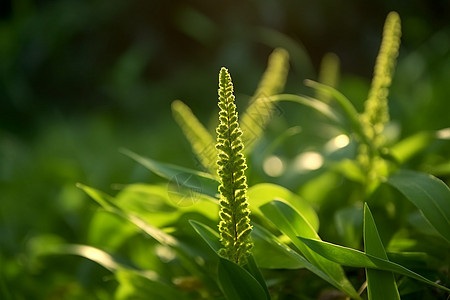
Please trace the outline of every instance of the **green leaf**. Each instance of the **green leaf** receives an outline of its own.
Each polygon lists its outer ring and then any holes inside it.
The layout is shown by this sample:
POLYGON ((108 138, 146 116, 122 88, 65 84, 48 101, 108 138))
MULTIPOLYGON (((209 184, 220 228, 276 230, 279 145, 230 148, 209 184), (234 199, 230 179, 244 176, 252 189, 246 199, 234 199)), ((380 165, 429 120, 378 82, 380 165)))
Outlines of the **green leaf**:
POLYGON ((256 224, 255 223, 251 234, 254 245, 252 252, 257 264, 260 268, 277 269, 294 269, 305 268, 304 258, 287 246, 282 243, 272 234, 262 227, 256 224))
MULTIPOLYGON (((305 258, 282 243, 272 234, 267 231, 263 228, 255 224, 252 233, 252 237, 255 242, 255 247, 253 250, 255 258, 261 257, 260 258, 264 265, 259 265, 260 267, 289 269, 295 267, 301 268, 304 267, 325 280, 329 282, 333 281, 327 274, 320 269, 309 262, 305 258), (263 238, 267 244, 271 244, 269 248, 259 249, 257 247, 261 244, 258 242, 263 238), (276 255, 270 255, 271 253, 270 247, 277 248, 276 250, 276 255), (259 250, 263 253, 258 254, 259 250), (263 251, 267 249, 267 253, 263 251), (271 266, 266 266, 267 263, 271 266)), ((213 250, 217 253, 221 246, 218 233, 207 226, 197 221, 190 220, 191 224, 197 232, 213 250)))
POLYGON ((179 246, 178 241, 173 237, 165 233, 159 229, 147 223, 141 219, 133 215, 128 214, 123 211, 116 205, 112 201, 113 198, 95 189, 81 184, 77 184, 78 187, 82 189, 97 202, 107 211, 115 214, 129 221, 159 242, 161 244, 173 247, 179 246))
POLYGON ((423 131, 417 133, 402 140, 397 143, 390 148, 390 152, 400 164, 402 164, 429 146, 431 141, 435 138, 435 132, 423 131))
POLYGON ((235 263, 227 259, 220 257, 218 272, 219 283, 226 298, 230 300, 248 300, 255 299, 253 300, 269 299, 266 294, 263 288, 255 278, 247 271, 235 263))
POLYGON ((214 252, 218 253, 222 246, 219 240, 219 234, 206 225, 200 222, 193 220, 189 220, 189 222, 194 229, 203 239, 210 247, 214 252))
POLYGON ((334 217, 334 222, 337 234, 344 245, 355 248, 359 247, 362 233, 362 219, 363 209, 358 205, 353 205, 351 206, 343 207, 336 210, 334 217))
POLYGON ((216 200, 197 192, 188 187, 180 187, 175 181, 170 184, 166 185, 132 184, 127 186, 118 193, 114 200, 115 204, 128 214, 134 214, 138 216, 148 223, 158 227, 161 227, 174 222, 179 219, 183 213, 192 212, 197 212, 213 220, 217 219, 218 211, 218 204, 216 200))
POLYGON ((331 163, 332 169, 338 172, 344 176, 348 179, 356 182, 363 183, 365 179, 365 175, 356 161, 345 158, 345 159, 342 160, 335 163, 331 163))
POLYGON ((120 300, 135 300, 158 299, 164 300, 183 299, 189 299, 186 294, 183 293, 171 284, 166 284, 159 282, 150 280, 142 276, 138 276, 135 272, 131 272, 127 270, 121 270, 115 273, 115 276, 119 284, 115 294, 115 299, 120 300))
POLYGON ((215 252, 219 258, 219 282, 227 299, 258 299, 253 296, 262 296, 259 294, 261 290, 265 295, 264 297, 259 299, 268 299, 268 291, 263 278, 259 270, 256 265, 252 256, 249 256, 247 265, 244 266, 248 269, 248 271, 233 262, 219 256, 218 252, 222 246, 219 240, 219 234, 206 225, 200 222, 191 219, 189 222, 195 230, 215 252), (249 283, 249 291, 245 291, 245 285, 242 287, 242 283, 249 283))
POLYGON ((285 101, 297 103, 301 104, 310 108, 321 114, 326 117, 330 120, 339 124, 342 124, 341 117, 332 107, 325 103, 314 98, 306 96, 301 96, 293 94, 280 94, 272 96, 265 98, 271 101, 285 101))
MULTIPOLYGON (((369 300, 386 298, 387 299, 400 299, 400 298, 394 276, 392 272, 370 269, 366 269, 367 287, 369 300)), ((364 209, 364 245, 366 253, 388 261, 388 257, 386 253, 374 221, 373 217, 367 204, 365 204, 364 209)))
POLYGON ((433 286, 450 292, 450 289, 439 285, 432 281, 400 265, 357 250, 333 244, 319 240, 317 240, 299 237, 306 245, 316 253, 328 259, 345 266, 361 268, 369 268, 394 272, 400 274, 404 275, 423 282, 433 286))
POLYGON ((245 270, 247 270, 259 283, 261 287, 263 287, 265 293, 268 299, 272 298, 271 297, 264 278, 259 268, 258 267, 252 254, 248 257, 247 264, 243 266, 245 270))
POLYGON ((271 201, 276 198, 281 198, 285 200, 298 210, 302 212, 302 214, 316 231, 318 230, 319 226, 319 219, 316 212, 309 203, 299 196, 293 193, 287 189, 281 186, 275 184, 267 183, 263 183, 261 184, 257 184, 253 186, 248 189, 248 196, 251 209, 252 207, 252 212, 254 213, 258 212, 258 208, 263 205, 271 201))
POLYGON ((421 211, 423 215, 428 221, 439 233, 443 238, 450 242, 450 190, 447 185, 437 178, 431 175, 413 171, 402 170, 388 178, 387 182, 398 190, 421 211))
POLYGON ((179 241, 179 240, 156 227, 149 224, 140 218, 133 214, 125 212, 111 202, 113 198, 95 189, 78 183, 77 186, 85 191, 90 196, 101 205, 103 209, 120 217, 130 222, 161 244, 172 248, 177 251, 179 259, 183 261, 184 265, 192 274, 197 276, 207 285, 213 286, 210 278, 206 276, 204 268, 198 265, 193 258, 196 255, 188 245, 179 241))
POLYGON ((356 109, 348 98, 341 93, 335 89, 329 86, 310 80, 305 80, 305 85, 306 85, 324 93, 331 95, 338 103, 349 120, 352 127, 358 136, 366 143, 366 135, 364 134, 362 125, 359 116, 359 114, 356 109))
POLYGON ((252 234, 255 244, 253 251, 253 255, 257 258, 259 256, 258 251, 262 252, 260 260, 263 261, 260 267, 265 268, 279 268, 284 269, 301 268, 305 268, 312 272, 326 281, 330 282, 333 281, 326 273, 311 263, 301 255, 282 243, 272 234, 260 226, 254 225, 255 226, 252 234), (264 239, 268 243, 272 245, 259 250, 258 248, 259 242, 258 244, 259 239, 264 239), (272 256, 271 248, 281 248, 276 250, 272 256), (264 253, 267 249, 265 257, 263 257, 264 253), (267 263, 270 266, 266 266, 267 263))
POLYGON ((129 263, 124 262, 124 260, 117 256, 112 255, 103 250, 95 247, 84 245, 64 243, 61 239, 53 236, 45 235, 33 238, 29 243, 29 247, 30 257, 32 258, 44 255, 72 255, 79 256, 92 261, 98 264, 113 273, 123 270, 128 271, 140 277, 162 284, 168 284, 169 282, 165 281, 157 272, 150 270, 141 270, 129 263))
POLYGON ((159 176, 167 179, 172 180, 181 174, 187 174, 192 175, 192 177, 199 185, 199 192, 214 198, 216 198, 217 193, 219 184, 215 177, 210 174, 174 165, 160 162, 147 158, 141 156, 129 150, 125 149, 119 150, 124 154, 136 161, 159 176))
POLYGON ((285 202, 275 200, 260 207, 260 209, 266 218, 272 222, 280 231, 287 235, 298 249, 306 258, 310 263, 318 268, 326 274, 327 276, 317 274, 315 269, 310 270, 324 279, 353 298, 360 299, 360 297, 346 277, 342 268, 337 264, 317 254, 298 239, 298 236, 316 239, 320 239, 317 233, 303 215, 297 211, 291 206, 285 202))

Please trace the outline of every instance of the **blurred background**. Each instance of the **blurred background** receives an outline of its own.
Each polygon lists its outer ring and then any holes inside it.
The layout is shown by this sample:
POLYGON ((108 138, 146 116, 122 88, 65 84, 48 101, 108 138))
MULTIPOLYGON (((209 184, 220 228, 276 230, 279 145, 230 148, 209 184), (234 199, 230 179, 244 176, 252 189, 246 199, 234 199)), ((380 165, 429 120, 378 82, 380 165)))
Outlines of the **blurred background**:
MULTIPOLYGON (((268 56, 275 47, 283 47, 291 53, 291 67, 286 91, 292 93, 309 92, 302 83, 305 78, 317 79, 317 71, 323 56, 328 52, 335 52, 341 60, 341 78, 338 88, 360 108, 366 98, 386 16, 389 11, 396 10, 402 19, 402 45, 390 100, 392 120, 401 120, 400 136, 407 136, 419 130, 435 130, 449 126, 450 96, 450 2, 445 0, 311 1, 270 0, 250 1, 196 1, 94 0, 1 0, 0 6, 0 299, 70 299, 90 295, 96 299, 111 292, 99 267, 77 258, 52 259, 48 264, 31 260, 27 255, 31 238, 41 234, 54 234, 71 243, 87 243, 89 221, 97 206, 74 186, 77 181, 114 194, 114 184, 158 181, 156 177, 117 151, 122 147, 159 160, 196 168, 188 143, 171 116, 170 103, 179 98, 189 105, 203 123, 213 130, 217 108, 217 75, 221 65, 229 68, 233 78, 239 106, 243 108, 254 91, 265 68, 268 56)), ((292 119, 307 114, 297 107, 292 119)), ((283 109, 289 119, 291 105, 283 109)), ((307 127, 300 119, 297 124, 307 127)))

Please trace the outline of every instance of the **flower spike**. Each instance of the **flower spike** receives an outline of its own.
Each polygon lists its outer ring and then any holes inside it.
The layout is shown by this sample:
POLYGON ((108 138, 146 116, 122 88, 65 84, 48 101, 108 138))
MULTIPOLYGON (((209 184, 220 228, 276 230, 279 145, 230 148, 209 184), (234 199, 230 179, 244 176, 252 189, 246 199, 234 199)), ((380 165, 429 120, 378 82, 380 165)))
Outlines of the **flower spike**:
POLYGON ((216 147, 218 151, 218 158, 217 162, 220 181, 219 191, 220 193, 220 206, 221 208, 219 213, 220 221, 219 225, 220 239, 223 247, 218 254, 233 261, 238 264, 242 265, 246 263, 252 244, 250 237, 250 233, 252 229, 249 216, 251 211, 248 208, 246 176, 244 172, 247 168, 245 157, 242 152, 244 147, 241 137, 242 133, 238 121, 238 115, 236 111, 235 98, 233 94, 233 86, 230 75, 227 69, 222 66, 219 76, 219 91, 218 89, 219 100, 218 105, 220 109, 219 116, 219 124, 216 130, 217 134, 217 142, 216 147))

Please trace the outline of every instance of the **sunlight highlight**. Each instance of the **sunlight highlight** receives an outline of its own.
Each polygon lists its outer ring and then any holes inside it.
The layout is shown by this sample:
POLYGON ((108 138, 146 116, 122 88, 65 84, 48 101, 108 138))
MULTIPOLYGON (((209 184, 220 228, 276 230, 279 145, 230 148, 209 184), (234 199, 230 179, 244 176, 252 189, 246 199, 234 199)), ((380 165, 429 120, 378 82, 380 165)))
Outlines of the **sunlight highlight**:
POLYGON ((323 159, 322 155, 316 152, 310 151, 311 152, 306 152, 299 154, 296 158, 294 163, 297 170, 316 170, 320 168, 323 164, 323 159))
POLYGON ((450 128, 444 128, 446 129, 442 129, 438 131, 437 132, 436 134, 437 138, 442 139, 444 139, 449 140, 450 138, 450 128))
POLYGON ((263 168, 264 172, 268 175, 272 177, 278 177, 282 175, 285 169, 285 167, 282 160, 277 156, 272 155, 274 156, 270 156, 264 161, 263 168))
POLYGON ((350 142, 350 140, 348 136, 344 134, 342 134, 337 136, 332 140, 334 145, 337 149, 338 149, 346 147, 350 142))

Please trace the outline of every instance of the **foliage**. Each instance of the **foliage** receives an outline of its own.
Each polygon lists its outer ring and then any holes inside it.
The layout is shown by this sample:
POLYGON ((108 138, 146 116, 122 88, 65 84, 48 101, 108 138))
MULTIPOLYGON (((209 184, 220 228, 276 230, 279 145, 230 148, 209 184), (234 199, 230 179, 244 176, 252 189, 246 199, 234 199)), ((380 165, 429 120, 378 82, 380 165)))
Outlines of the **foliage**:
MULTIPOLYGON (((281 93, 285 85, 288 57, 294 58, 299 54, 276 48, 258 88, 272 86, 273 90, 254 94, 243 114, 252 117, 253 126, 238 123, 231 79, 225 69, 221 69, 219 97, 220 118, 234 121, 219 124, 219 177, 211 162, 215 157, 214 141, 208 127, 202 125, 189 107, 180 101, 172 102, 172 112, 196 155, 204 172, 184 166, 189 156, 182 150, 175 165, 144 157, 128 150, 120 151, 139 164, 135 171, 144 174, 144 167, 160 178, 150 177, 151 183, 137 183, 115 186, 120 190, 113 196, 82 184, 77 184, 101 209, 81 209, 87 203, 80 192, 72 187, 60 195, 62 206, 54 209, 66 212, 75 207, 80 218, 72 220, 74 236, 65 239, 52 235, 35 235, 27 241, 26 263, 33 272, 54 278, 45 271, 65 266, 68 273, 78 270, 80 281, 73 285, 64 285, 64 280, 40 291, 39 296, 105 299, 233 299, 305 299, 350 297, 356 299, 402 298, 409 299, 437 299, 447 297, 449 292, 448 269, 450 241, 450 192, 448 186, 448 130, 439 124, 417 133, 396 108, 398 97, 393 70, 400 36, 398 15, 392 12, 388 17, 368 99, 364 103, 347 96, 345 77, 341 93, 335 55, 324 60, 322 73, 317 82, 310 80, 305 84, 313 89, 314 96, 281 93), (224 218, 224 212, 231 216, 234 210, 243 219, 243 247, 228 252, 221 243, 228 228, 237 225, 232 218, 224 218), (253 135, 242 145, 239 124, 244 133, 253 135), (402 128, 402 134, 390 134, 395 122, 402 128), (393 100, 388 102, 388 89, 391 82, 394 93, 390 93, 393 100), (319 131, 326 143, 312 136, 319 131), (236 189, 242 205, 235 205, 236 189), (242 249, 243 257, 232 255, 242 249), (256 125, 257 132, 248 133, 256 125), (230 171, 230 161, 236 163, 230 171)), ((9 278, 21 276, 1 252, 0 290, 5 299, 14 299, 16 294, 8 285, 9 278)), ((98 186, 92 178, 79 176, 88 172, 93 164, 85 162, 86 169, 79 171, 66 164, 67 175, 98 186)), ((105 130, 92 133, 92 140, 104 141, 105 133, 116 134, 113 128, 98 126, 105 130)), ((151 145, 168 132, 140 133, 151 145)), ((161 153, 179 147, 179 141, 174 139, 172 146, 162 147, 161 153)), ((24 276, 23 285, 31 289, 35 283, 24 276)), ((42 160, 60 166, 61 161, 51 157, 42 160)), ((113 158, 104 165, 119 164, 113 158)), ((6 195, 14 193, 12 188, 5 191, 6 195)), ((29 194, 37 190, 31 185, 29 194)))

